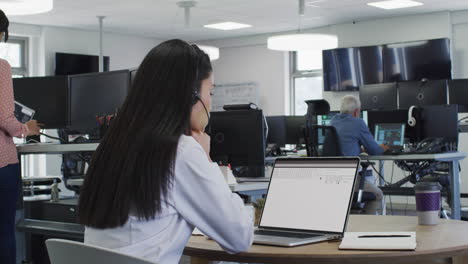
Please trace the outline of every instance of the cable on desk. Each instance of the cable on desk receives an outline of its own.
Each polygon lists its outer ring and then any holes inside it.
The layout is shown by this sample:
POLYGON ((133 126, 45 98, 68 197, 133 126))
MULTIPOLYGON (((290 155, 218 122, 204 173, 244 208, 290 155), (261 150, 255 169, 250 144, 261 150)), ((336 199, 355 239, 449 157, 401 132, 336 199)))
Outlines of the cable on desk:
POLYGON ((40 135, 45 136, 45 137, 53 139, 58 140, 62 143, 66 143, 66 141, 58 137, 54 137, 41 132, 40 131, 40 135))

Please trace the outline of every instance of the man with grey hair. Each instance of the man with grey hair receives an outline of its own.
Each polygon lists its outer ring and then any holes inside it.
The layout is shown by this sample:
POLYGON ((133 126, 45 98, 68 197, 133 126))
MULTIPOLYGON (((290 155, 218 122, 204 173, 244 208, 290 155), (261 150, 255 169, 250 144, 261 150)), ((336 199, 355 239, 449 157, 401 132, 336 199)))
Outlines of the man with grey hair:
MULTIPOLYGON (((385 145, 378 145, 364 121, 360 118, 361 104, 359 98, 351 95, 347 95, 342 100, 340 111, 341 113, 337 115, 332 119, 330 124, 335 127, 338 135, 342 151, 345 156, 357 156, 362 152, 366 151, 369 155, 380 155, 389 148, 385 145)), ((364 191, 374 193, 377 199, 374 201, 367 203, 364 209, 368 214, 377 214, 385 206, 382 201, 383 197, 383 193, 373 182, 374 178, 371 176, 369 180, 367 177, 364 187, 364 191)))
POLYGON ((340 111, 341 113, 335 116, 331 121, 331 125, 335 127, 339 136, 342 150, 345 156, 358 156, 362 151, 361 147, 363 147, 365 151, 371 155, 379 155, 389 148, 385 145, 378 145, 364 121, 360 118, 361 104, 360 100, 356 97, 351 95, 347 95, 342 100, 340 111))

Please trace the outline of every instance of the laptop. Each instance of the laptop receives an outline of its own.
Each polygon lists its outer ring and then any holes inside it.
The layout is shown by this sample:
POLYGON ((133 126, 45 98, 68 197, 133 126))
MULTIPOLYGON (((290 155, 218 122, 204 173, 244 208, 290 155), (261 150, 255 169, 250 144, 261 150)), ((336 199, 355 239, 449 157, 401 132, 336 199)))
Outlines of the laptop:
POLYGON ((351 158, 279 158, 275 162, 268 189, 264 207, 258 228, 255 230, 254 243, 289 247, 336 239, 343 237, 346 228, 360 161, 356 156, 351 158))
POLYGON ((403 151, 404 138, 406 125, 403 123, 384 123, 380 124, 376 124, 374 132, 375 141, 379 144, 384 144, 388 145, 390 149, 385 153, 398 153, 403 151))

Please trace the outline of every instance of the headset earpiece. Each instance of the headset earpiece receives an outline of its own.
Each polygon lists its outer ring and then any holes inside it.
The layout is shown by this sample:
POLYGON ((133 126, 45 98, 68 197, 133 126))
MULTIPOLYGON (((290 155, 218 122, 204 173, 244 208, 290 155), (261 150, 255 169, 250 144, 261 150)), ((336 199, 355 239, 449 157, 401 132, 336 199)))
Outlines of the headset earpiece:
POLYGON ((200 96, 198 92, 194 92, 192 98, 192 105, 195 105, 199 99, 200 100, 201 100, 200 96))
POLYGON ((408 125, 411 127, 415 127, 416 125, 416 120, 413 116, 413 111, 416 107, 417 106, 412 106, 409 108, 408 115, 408 125))

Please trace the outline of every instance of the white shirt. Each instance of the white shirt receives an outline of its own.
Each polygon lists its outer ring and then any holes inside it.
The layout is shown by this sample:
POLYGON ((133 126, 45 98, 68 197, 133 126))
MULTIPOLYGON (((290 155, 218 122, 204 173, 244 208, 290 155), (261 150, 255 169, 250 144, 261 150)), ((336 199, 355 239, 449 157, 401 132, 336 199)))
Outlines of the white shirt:
POLYGON ((214 240, 229 253, 234 253, 245 251, 253 244, 253 221, 239 196, 231 192, 217 164, 209 162, 206 153, 198 142, 193 137, 182 135, 179 140, 176 158, 173 184, 168 194, 167 204, 163 203, 162 211, 152 220, 140 220, 134 216, 129 216, 129 220, 122 227, 106 229, 85 228, 85 243, 116 250, 122 253, 146 259, 161 264, 171 263, 175 264, 179 262, 183 250, 195 227, 214 240))

